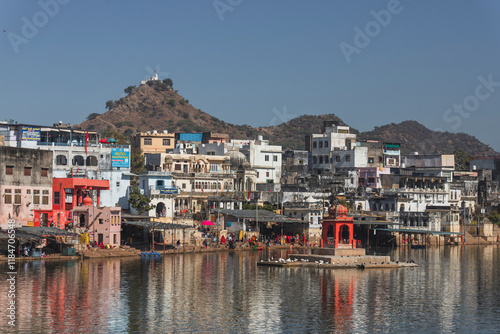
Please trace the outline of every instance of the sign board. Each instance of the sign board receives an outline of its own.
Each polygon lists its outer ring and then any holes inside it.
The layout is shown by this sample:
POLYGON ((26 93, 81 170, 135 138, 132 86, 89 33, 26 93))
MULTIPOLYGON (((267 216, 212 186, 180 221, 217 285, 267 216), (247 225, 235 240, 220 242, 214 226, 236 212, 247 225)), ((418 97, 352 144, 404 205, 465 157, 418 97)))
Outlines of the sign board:
POLYGON ((21 140, 24 141, 40 141, 41 139, 41 128, 39 127, 22 127, 22 135, 21 140))
POLYGON ((111 153, 112 167, 114 167, 129 168, 130 162, 130 154, 129 149, 119 148, 113 148, 111 153))
POLYGON ((159 190, 161 195, 162 194, 167 194, 169 195, 178 194, 178 188, 161 188, 159 190))

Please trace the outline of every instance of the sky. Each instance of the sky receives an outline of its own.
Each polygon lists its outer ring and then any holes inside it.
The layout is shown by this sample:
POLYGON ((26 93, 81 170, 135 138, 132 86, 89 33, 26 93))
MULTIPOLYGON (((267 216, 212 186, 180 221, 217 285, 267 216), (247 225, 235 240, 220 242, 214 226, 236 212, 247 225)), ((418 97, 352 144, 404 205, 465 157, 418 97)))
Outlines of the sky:
POLYGON ((399 0, 379 1, 220 0, 176 1, 154 0, 141 1, 121 0, 0 0, 0 120, 14 120, 20 123, 48 125, 58 122, 79 124, 91 113, 105 113, 105 102, 126 96, 122 89, 136 84, 156 71, 161 79, 172 78, 175 89, 195 107, 229 123, 262 126, 276 125, 301 115, 335 114, 351 126, 362 131, 372 130, 376 126, 414 119, 432 130, 469 133, 499 151, 500 97, 500 1, 436 1, 399 0))

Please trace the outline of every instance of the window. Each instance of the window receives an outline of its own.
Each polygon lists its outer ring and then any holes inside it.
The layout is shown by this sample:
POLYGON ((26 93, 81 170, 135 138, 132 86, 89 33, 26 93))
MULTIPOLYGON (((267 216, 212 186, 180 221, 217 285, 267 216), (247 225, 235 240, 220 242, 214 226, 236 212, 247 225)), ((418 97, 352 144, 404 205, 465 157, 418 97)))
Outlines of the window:
POLYGON ((54 192, 54 205, 59 205, 60 203, 60 193, 58 192, 54 192))
POLYGON ((44 177, 48 177, 48 168, 41 168, 41 176, 44 177))
POLYGON ((6 173, 4 174, 9 175, 13 175, 13 172, 14 166, 6 166, 6 173))
POLYGON ((116 182, 116 187, 120 187, 120 182, 118 182, 120 181, 116 182))
POLYGON ((99 224, 103 224, 104 222, 102 218, 99 218, 99 224))
POLYGON ((97 158, 94 156, 88 156, 86 159, 86 166, 97 166, 98 164, 97 158))
POLYGON ((313 164, 316 164, 317 162, 317 157, 315 156, 313 156, 313 164))
POLYGON ((350 155, 346 155, 346 162, 350 162, 350 157, 351 159, 350 155))
POLYGON ((186 189, 186 183, 182 183, 182 189, 186 189))
POLYGON ((176 171, 180 171, 182 169, 182 165, 180 164, 175 164, 175 169, 176 171))
POLYGON ((38 205, 39 203, 40 205, 40 190, 34 190, 33 192, 34 194, 33 199, 33 203, 38 205))
POLYGON ((144 145, 152 145, 152 139, 150 138, 144 138, 144 145))
POLYGON ((373 157, 369 157, 368 159, 368 163, 374 163, 374 158, 373 157))
POLYGON ((269 155, 265 155, 265 161, 269 161, 269 155))
POLYGON ((266 172, 266 177, 269 177, 270 175, 270 173, 268 172, 266 172))
POLYGON ((325 141, 324 147, 328 147, 328 141, 325 141))
POLYGON ((170 139, 163 139, 163 145, 166 146, 170 146, 171 144, 170 143, 170 139))
POLYGON ((340 162, 340 156, 338 155, 335 156, 335 161, 338 162, 340 162))
POLYGON ((278 156, 276 155, 273 156, 273 161, 277 162, 278 160, 278 156))
POLYGON ((7 204, 11 204, 12 202, 12 196, 11 191, 13 190, 9 189, 5 189, 5 195, 4 199, 5 197, 4 203, 7 204))
POLYGON ((31 194, 31 189, 27 189, 26 192, 26 194, 31 194))
POLYGON ((15 189, 14 204, 20 205, 21 203, 21 189, 15 189))
POLYGON ((42 200, 42 204, 44 205, 48 205, 49 203, 49 191, 47 190, 43 190, 42 193, 43 193, 42 200))
POLYGON ((319 148, 322 148, 323 146, 323 141, 319 141, 319 148))
POLYGON ((319 164, 323 164, 323 156, 319 156, 319 164))
POLYGON ((84 160, 83 156, 79 155, 77 155, 73 157, 72 162, 73 166, 84 166, 84 160))
POLYGON ((56 165, 67 165, 67 160, 66 156, 62 155, 57 155, 56 158, 56 165))
POLYGON ((315 140, 313 143, 313 148, 316 148, 317 147, 317 143, 315 140))
POLYGON ((25 167, 24 170, 24 175, 27 176, 31 176, 32 167, 25 167))

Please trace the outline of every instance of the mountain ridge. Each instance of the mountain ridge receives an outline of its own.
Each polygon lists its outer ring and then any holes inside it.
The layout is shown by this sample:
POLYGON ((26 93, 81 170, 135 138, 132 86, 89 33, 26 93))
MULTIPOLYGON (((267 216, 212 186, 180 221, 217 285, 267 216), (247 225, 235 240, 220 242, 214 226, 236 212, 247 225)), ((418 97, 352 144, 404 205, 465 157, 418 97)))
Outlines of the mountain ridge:
MULTIPOLYGON (((91 114, 88 119, 80 124, 73 125, 76 128, 103 131, 110 127, 128 136, 134 133, 152 130, 167 130, 171 132, 214 132, 227 133, 232 138, 239 139, 254 138, 258 135, 262 135, 272 143, 276 145, 280 145, 285 149, 304 149, 304 135, 321 132, 322 122, 328 120, 336 120, 342 125, 348 125, 335 114, 311 115, 302 115, 280 124, 266 127, 253 127, 247 124, 237 125, 225 122, 193 106, 172 88, 172 83, 168 84, 161 81, 150 81, 137 87, 130 87, 126 89, 128 95, 116 101, 108 101, 109 110, 102 114, 91 114)), ((415 120, 409 120, 397 124, 393 123, 376 127, 370 131, 360 132, 351 126, 351 131, 357 134, 358 140, 378 140, 384 142, 396 142, 401 143, 403 153, 418 152, 422 154, 451 154, 457 150, 461 150, 472 156, 500 156, 500 154, 473 136, 463 133, 438 132, 429 129, 415 120)))

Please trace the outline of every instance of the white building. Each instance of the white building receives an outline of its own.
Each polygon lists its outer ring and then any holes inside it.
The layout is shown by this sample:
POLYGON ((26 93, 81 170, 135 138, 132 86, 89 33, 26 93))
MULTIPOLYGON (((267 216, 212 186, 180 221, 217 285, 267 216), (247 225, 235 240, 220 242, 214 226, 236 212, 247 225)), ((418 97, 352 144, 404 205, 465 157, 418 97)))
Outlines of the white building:
POLYGON ((257 172, 256 183, 261 184, 271 183, 272 184, 280 184, 282 164, 282 147, 277 145, 269 145, 269 140, 263 140, 263 136, 258 136, 257 140, 244 141, 240 140, 231 140, 231 143, 235 144, 239 142, 242 143, 240 151, 243 153, 253 169, 257 172))

